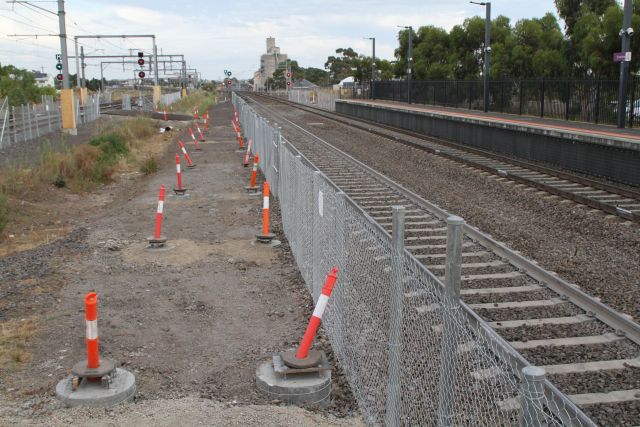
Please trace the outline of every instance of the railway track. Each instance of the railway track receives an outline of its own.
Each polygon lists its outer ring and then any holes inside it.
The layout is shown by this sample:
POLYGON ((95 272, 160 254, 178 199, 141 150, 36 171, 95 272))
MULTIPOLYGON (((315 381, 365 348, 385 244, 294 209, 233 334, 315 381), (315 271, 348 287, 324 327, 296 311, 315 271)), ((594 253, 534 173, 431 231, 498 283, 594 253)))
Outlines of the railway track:
MULTIPOLYGON (((577 285, 570 284, 471 226, 466 225, 464 234, 461 295, 464 303, 481 317, 522 356, 523 363, 544 367, 550 381, 598 425, 640 425, 640 325, 581 291, 577 285)), ((269 107, 278 104, 282 108, 298 108, 269 99, 245 96, 252 106, 266 117, 279 123, 298 150, 385 229, 391 233, 392 205, 403 205, 406 211, 405 247, 437 276, 444 277, 446 242, 446 212, 404 188, 338 149, 311 131, 293 122, 269 107)), ((420 304, 420 295, 405 294, 408 304, 418 312, 428 313, 429 307, 420 304)), ((512 409, 515 402, 505 401, 498 404, 506 410, 512 409)), ((496 373, 486 372, 480 377, 485 379, 496 373)), ((589 425, 589 421, 581 420, 580 425, 589 425)))
POLYGON ((299 108, 335 122, 345 124, 411 147, 444 157, 455 161, 547 192, 635 222, 640 222, 640 192, 630 187, 610 183, 497 154, 492 152, 422 135, 417 133, 352 117, 344 114, 332 112, 291 102, 280 98, 270 97, 275 101, 288 105, 294 105, 299 108))

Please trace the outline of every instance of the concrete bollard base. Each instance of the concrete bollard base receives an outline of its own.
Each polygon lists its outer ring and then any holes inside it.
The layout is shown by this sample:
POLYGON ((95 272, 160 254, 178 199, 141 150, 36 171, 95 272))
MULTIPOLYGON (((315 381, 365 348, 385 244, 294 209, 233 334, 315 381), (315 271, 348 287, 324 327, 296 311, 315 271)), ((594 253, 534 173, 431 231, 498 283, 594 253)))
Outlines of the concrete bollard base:
POLYGON ((287 404, 314 405, 325 407, 330 404, 331 382, 331 371, 327 370, 316 372, 302 373, 298 373, 294 375, 281 375, 276 373, 270 360, 259 365, 256 371, 256 386, 259 391, 273 400, 280 400, 287 404))
POLYGON ((71 376, 59 381, 56 387, 56 396, 68 407, 84 406, 105 408, 113 406, 123 402, 132 401, 136 391, 135 375, 121 368, 116 368, 107 388, 103 381, 91 382, 85 379, 81 380, 77 388, 74 390, 73 384, 75 376, 71 376))

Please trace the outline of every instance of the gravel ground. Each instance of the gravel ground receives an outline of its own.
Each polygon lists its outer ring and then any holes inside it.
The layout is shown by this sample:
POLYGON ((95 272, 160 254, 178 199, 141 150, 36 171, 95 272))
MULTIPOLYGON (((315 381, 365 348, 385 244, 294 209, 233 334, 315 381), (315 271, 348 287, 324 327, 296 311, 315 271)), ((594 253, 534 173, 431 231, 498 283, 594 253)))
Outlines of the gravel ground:
MULTIPOLYGON (((94 215, 74 218, 72 233, 60 241, 0 259, 0 322, 32 314, 38 329, 28 345, 29 361, 16 367, 0 368, 0 423, 68 424, 72 420, 84 420, 88 423, 147 424, 186 420, 186 424, 243 425, 271 424, 332 425, 359 424, 356 403, 338 365, 333 370, 332 404, 326 409, 281 407, 280 403, 268 400, 255 391, 255 369, 261 361, 269 359, 273 353, 295 347, 303 333, 314 305, 289 251, 275 202, 271 211, 272 230, 284 244, 280 248, 272 249, 250 244, 261 223, 261 199, 248 196, 241 190, 248 176, 234 147, 234 134, 229 124, 233 114, 229 102, 211 108, 212 125, 201 153, 191 153, 197 167, 183 172, 190 196, 180 200, 170 193, 175 180, 174 148, 160 161, 161 171, 150 177, 101 189, 114 200, 94 215), (64 410, 53 396, 54 385, 68 374, 72 364, 84 358, 84 321, 82 297, 88 290, 98 291, 101 356, 113 359, 136 375, 138 387, 135 404, 110 411, 64 410), (158 189, 163 182, 167 187, 163 233, 169 238, 168 251, 145 251, 146 239, 152 232, 158 189), (348 417, 344 422, 331 424, 336 417, 348 417)), ((335 364, 327 336, 322 329, 316 342, 335 364)))
POLYGON ((33 420, 7 415, 3 418, 7 425, 54 426, 85 425, 110 427, 115 425, 128 426, 175 426, 182 425, 241 426, 299 426, 303 427, 326 426, 364 426, 360 420, 351 418, 339 419, 333 416, 326 417, 300 408, 268 405, 238 405, 235 401, 220 402, 192 397, 174 399, 160 399, 131 404, 122 405, 109 409, 83 409, 77 408, 55 412, 46 418, 33 420))

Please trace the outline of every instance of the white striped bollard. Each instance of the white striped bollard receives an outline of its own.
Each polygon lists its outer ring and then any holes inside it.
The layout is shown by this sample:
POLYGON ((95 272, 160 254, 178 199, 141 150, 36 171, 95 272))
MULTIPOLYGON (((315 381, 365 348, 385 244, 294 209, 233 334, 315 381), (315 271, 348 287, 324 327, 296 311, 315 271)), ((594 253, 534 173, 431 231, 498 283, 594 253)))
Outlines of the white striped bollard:
POLYGON ((247 150, 245 156, 243 164, 244 168, 248 166, 251 152, 251 149, 253 141, 252 139, 249 139, 247 146, 247 150))
POLYGON ((84 296, 85 312, 85 343, 87 356, 85 361, 78 362, 72 368, 72 375, 71 386, 72 390, 76 390, 84 379, 90 382, 95 382, 102 381, 107 388, 110 384, 110 378, 116 367, 114 362, 108 359, 102 359, 99 355, 98 328, 97 324, 98 316, 97 303, 98 305, 98 297, 96 292, 89 292, 84 296))
POLYGON ((174 188, 174 193, 181 196, 185 194, 187 190, 187 189, 183 187, 182 181, 181 166, 180 158, 179 154, 176 154, 175 159, 176 163, 177 183, 177 188, 174 188))
POLYGON ((195 150, 197 151, 201 151, 201 149, 196 139, 192 128, 189 128, 189 132, 192 140, 195 146, 195 150))
MULTIPOLYGON (((196 127, 199 137, 200 142, 205 142, 205 139, 203 134, 198 124, 199 123, 196 123, 196 127)), ((206 121, 206 118, 205 119, 206 121)))
POLYGON ((162 224, 164 207, 165 195, 165 187, 163 184, 160 188, 157 208, 155 220, 154 235, 147 239, 149 243, 149 248, 159 248, 164 246, 167 240, 161 233, 162 229, 162 224))
POLYGON ((178 143, 181 150, 187 161, 187 167, 189 168, 193 168, 197 165, 194 163, 193 163, 182 141, 178 139, 178 143))
POLYGON ((301 342, 297 350, 288 351, 281 354, 281 358, 286 365, 292 368, 302 369, 316 366, 320 363, 322 354, 319 351, 311 349, 318 328, 319 328, 324 311, 328 303, 329 299, 337 280, 338 267, 333 267, 331 271, 327 276, 320 296, 317 302, 313 313, 301 342))
POLYGON ((257 173, 259 161, 259 156, 257 153, 254 155, 254 159, 251 177, 250 186, 246 186, 245 189, 248 192, 252 194, 260 194, 256 185, 257 173))
POLYGON ((269 221, 269 205, 270 189, 269 184, 266 180, 263 185, 263 216, 262 233, 256 235, 257 241, 261 243, 271 243, 275 237, 275 234, 270 232, 269 221))

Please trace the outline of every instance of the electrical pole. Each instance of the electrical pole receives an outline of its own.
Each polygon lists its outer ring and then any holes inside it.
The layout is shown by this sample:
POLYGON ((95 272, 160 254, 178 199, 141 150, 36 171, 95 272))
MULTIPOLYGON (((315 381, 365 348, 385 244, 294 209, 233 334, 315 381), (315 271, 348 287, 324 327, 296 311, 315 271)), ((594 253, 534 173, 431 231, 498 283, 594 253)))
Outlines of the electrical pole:
POLYGON ((86 87, 85 72, 85 67, 86 67, 84 55, 84 46, 81 46, 80 51, 81 49, 81 55, 80 53, 81 59, 80 58, 81 68, 81 79, 79 74, 79 76, 78 76, 80 84, 80 87, 86 87))
POLYGON ((371 77, 371 99, 375 99, 375 88, 374 83, 376 79, 376 66, 375 62, 376 58, 375 51, 375 37, 369 37, 368 39, 372 41, 372 56, 371 77))
POLYGON ((409 29, 408 42, 408 57, 407 80, 407 101, 410 105, 412 100, 411 97, 411 93, 412 71, 412 49, 413 51, 412 42, 412 37, 413 35, 412 26, 405 26, 404 28, 409 29))
POLYGON ((489 81, 490 59, 490 52, 491 48, 490 44, 491 34, 491 2, 478 2, 470 1, 470 3, 485 6, 486 13, 485 22, 484 58, 483 71, 483 108, 484 112, 488 112, 489 108, 489 81))
POLYGON ((74 36, 75 48, 76 69, 76 87, 80 88, 81 87, 80 76, 80 64, 79 59, 78 44, 78 40, 77 35, 75 38, 74 36))
POLYGON ((62 85, 63 89, 70 89, 70 83, 68 67, 69 66, 68 62, 67 41, 65 19, 64 0, 58 0, 58 12, 60 35, 61 57, 62 65, 63 69, 62 70, 63 78, 62 85))
POLYGON ((484 51, 484 68, 483 75, 484 97, 483 105, 484 107, 484 112, 489 112, 489 80, 490 58, 490 54, 491 46, 490 48, 491 28, 491 3, 487 1, 486 6, 485 36, 484 51))
MULTIPOLYGON (((619 34, 622 40, 622 51, 625 55, 624 59, 620 64, 619 93, 617 111, 617 128, 625 128, 625 123, 627 99, 627 91, 629 71, 629 67, 631 58, 630 45, 631 37, 633 34, 633 29, 631 28, 632 8, 633 5, 631 0, 625 0, 624 3, 623 28, 620 30, 619 34)), ((635 108, 632 104, 630 108, 635 108)))

